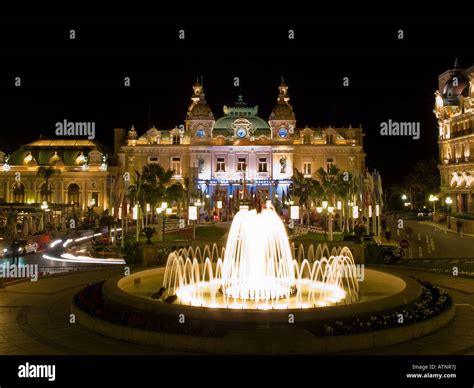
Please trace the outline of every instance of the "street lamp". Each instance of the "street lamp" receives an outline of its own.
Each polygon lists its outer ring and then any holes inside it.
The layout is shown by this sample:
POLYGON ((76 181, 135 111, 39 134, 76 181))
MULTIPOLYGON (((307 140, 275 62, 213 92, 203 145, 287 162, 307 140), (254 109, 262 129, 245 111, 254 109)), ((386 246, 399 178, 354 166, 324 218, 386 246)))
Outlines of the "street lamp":
POLYGON ((165 226, 166 214, 168 214, 168 203, 166 202, 162 202, 161 205, 161 212, 163 216, 162 223, 162 241, 165 241, 165 226))
POLYGON ((432 221, 434 220, 434 216, 436 212, 436 203, 439 199, 438 197, 434 195, 430 195, 429 200, 433 205, 432 220, 432 221))
POLYGON ((404 202, 405 201, 407 200, 407 197, 404 193, 401 198, 404 202))
POLYGON ((192 221, 193 223, 193 240, 195 240, 196 223, 197 217, 197 206, 189 206, 188 209, 188 219, 192 221))
POLYGON ((446 204, 448 208, 447 215, 447 226, 449 230, 451 227, 450 217, 451 213, 451 205, 453 202, 453 200, 448 196, 445 200, 445 204, 446 204))
POLYGON ((325 218, 325 240, 327 240, 328 238, 328 219, 329 217, 329 241, 332 241, 333 237, 332 228, 332 215, 334 211, 334 207, 330 206, 328 206, 328 202, 327 201, 323 201, 321 206, 316 207, 317 213, 319 214, 323 214, 324 212, 325 218))
POLYGON ((46 224, 46 211, 47 211, 49 207, 47 202, 45 201, 43 201, 41 205, 41 208, 43 212, 43 228, 45 228, 46 224))
MULTIPOLYGON (((291 205, 290 208, 290 217, 293 222, 293 236, 295 236, 296 222, 299 218, 299 206, 295 205, 291 205)), ((291 202, 293 202, 292 200, 291 202)))

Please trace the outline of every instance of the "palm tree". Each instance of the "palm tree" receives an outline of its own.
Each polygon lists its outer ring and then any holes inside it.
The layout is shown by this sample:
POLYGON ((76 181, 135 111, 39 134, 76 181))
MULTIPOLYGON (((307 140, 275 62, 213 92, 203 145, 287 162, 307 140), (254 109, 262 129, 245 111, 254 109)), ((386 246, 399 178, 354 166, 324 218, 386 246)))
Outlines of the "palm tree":
POLYGON ((293 182, 293 191, 294 195, 298 197, 298 204, 303 207, 306 218, 306 224, 309 228, 310 220, 310 213, 311 201, 315 199, 320 197, 323 191, 321 186, 319 182, 310 178, 305 178, 303 173, 294 168, 294 172, 292 180, 293 182))
POLYGON ((146 202, 150 204, 151 209, 155 208, 159 202, 168 199, 167 190, 167 186, 169 185, 174 173, 173 170, 165 170, 160 164, 150 164, 144 167, 142 175, 143 193, 143 206, 146 206, 146 202))
POLYGON ((170 202, 171 203, 176 203, 177 207, 178 217, 182 216, 181 215, 182 206, 186 201, 187 196, 186 191, 181 183, 177 182, 169 186, 166 190, 166 197, 170 202))
POLYGON ((139 238, 140 218, 141 208, 144 202, 143 199, 143 181, 142 176, 139 172, 135 170, 134 185, 129 186, 128 193, 129 200, 131 207, 137 206, 137 210, 136 235, 136 241, 138 242, 139 238))
POLYGON ((41 193, 43 195, 45 194, 47 199, 48 199, 51 192, 49 189, 49 181, 54 175, 58 175, 60 174, 60 170, 55 168, 55 167, 51 165, 49 166, 40 166, 37 172, 37 176, 44 179, 46 190, 41 193))

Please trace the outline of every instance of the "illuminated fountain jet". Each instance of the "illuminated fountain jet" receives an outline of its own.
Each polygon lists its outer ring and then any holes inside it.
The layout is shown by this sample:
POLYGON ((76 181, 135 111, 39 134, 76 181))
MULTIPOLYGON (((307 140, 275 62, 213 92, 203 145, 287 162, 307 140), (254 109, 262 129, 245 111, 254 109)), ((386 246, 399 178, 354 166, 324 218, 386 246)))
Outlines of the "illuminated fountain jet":
POLYGON ((298 250, 297 259, 293 258, 294 247, 290 246, 283 222, 271 206, 260 211, 241 209, 235 216, 230 229, 226 246, 220 253, 216 245, 211 248, 207 245, 202 253, 200 248, 181 249, 170 254, 166 266, 163 286, 166 290, 166 295, 177 295, 177 303, 214 308, 269 309, 321 307, 339 303, 351 303, 357 300, 359 287, 355 265, 351 252, 347 247, 335 247, 330 251, 326 245, 318 245, 316 252, 311 244, 306 255, 301 245, 298 250))

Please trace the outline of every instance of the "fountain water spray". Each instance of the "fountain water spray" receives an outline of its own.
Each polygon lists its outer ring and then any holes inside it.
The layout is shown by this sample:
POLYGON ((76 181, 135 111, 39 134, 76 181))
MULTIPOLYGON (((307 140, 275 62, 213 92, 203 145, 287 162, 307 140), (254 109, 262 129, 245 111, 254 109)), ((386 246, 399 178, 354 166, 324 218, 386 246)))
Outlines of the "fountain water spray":
POLYGON ((301 244, 297 252, 294 245, 290 246, 284 225, 273 208, 267 208, 259 212, 255 210, 240 210, 235 216, 230 229, 226 246, 220 252, 216 245, 205 247, 202 253, 200 247, 181 249, 170 254, 166 266, 163 285, 168 295, 174 295, 178 297, 177 303, 213 308, 262 309, 304 308, 328 306, 339 303, 351 303, 357 300, 359 288, 354 260, 348 247, 334 247, 330 252, 327 245, 318 245, 315 252, 312 244, 306 251, 301 244))

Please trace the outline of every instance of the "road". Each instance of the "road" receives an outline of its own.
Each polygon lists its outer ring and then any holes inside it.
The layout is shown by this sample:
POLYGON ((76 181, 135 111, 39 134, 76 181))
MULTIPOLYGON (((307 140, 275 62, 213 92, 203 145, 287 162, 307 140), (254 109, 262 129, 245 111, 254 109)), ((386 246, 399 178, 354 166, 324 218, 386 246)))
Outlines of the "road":
MULTIPOLYGON (((107 264, 100 262, 103 257, 89 257, 93 239, 98 237, 107 231, 103 230, 95 233, 92 231, 84 231, 78 234, 77 233, 61 239, 54 239, 45 250, 21 256, 19 259, 19 265, 37 265, 41 273, 49 274, 66 271, 73 269, 87 269, 107 264), (74 255, 69 258, 65 258, 64 254, 74 255), (56 244, 53 242, 57 240, 56 244)), ((13 264, 11 257, 0 258, 0 265, 9 264, 13 264)), ((110 259, 112 261, 118 259, 110 259)))
POLYGON ((392 234, 391 239, 398 242, 403 239, 408 240, 409 244, 407 251, 407 259, 413 259, 440 258, 474 258, 474 237, 464 235, 462 236, 456 233, 443 231, 429 224, 417 221, 413 221, 403 220, 404 228, 397 233, 397 225, 395 221, 387 222, 392 234))

